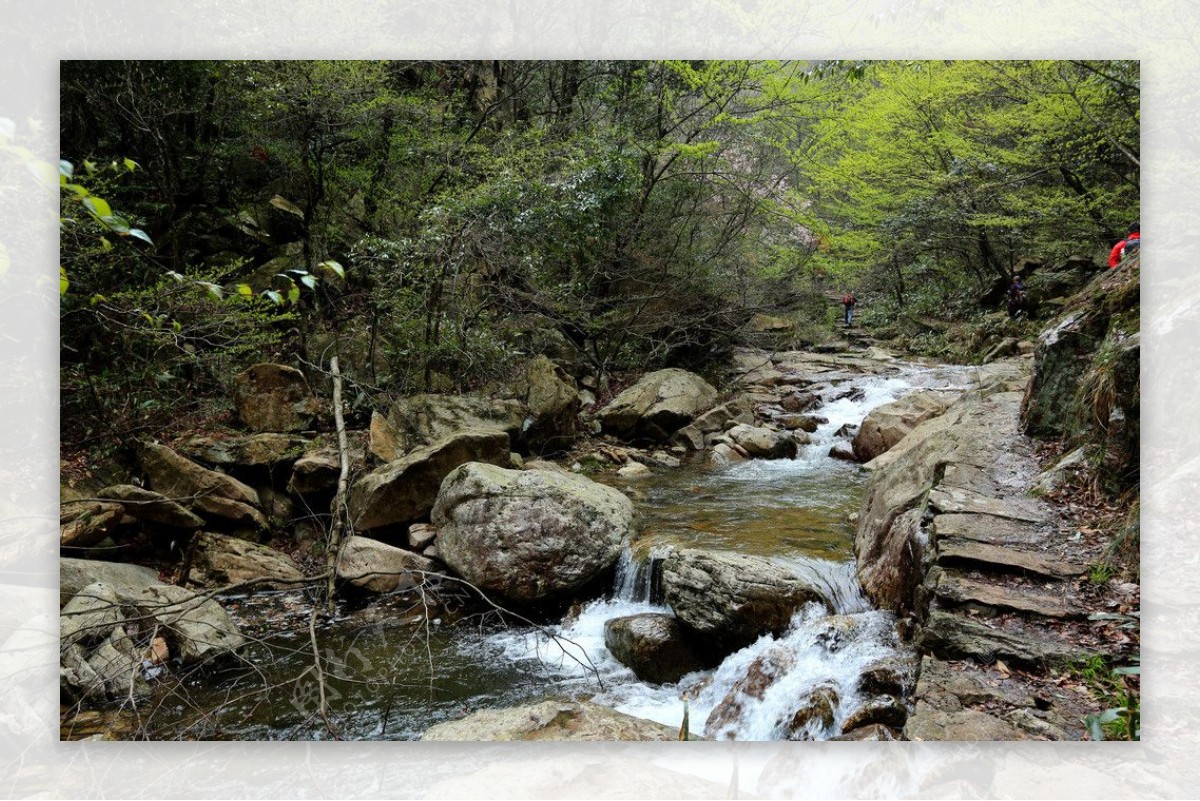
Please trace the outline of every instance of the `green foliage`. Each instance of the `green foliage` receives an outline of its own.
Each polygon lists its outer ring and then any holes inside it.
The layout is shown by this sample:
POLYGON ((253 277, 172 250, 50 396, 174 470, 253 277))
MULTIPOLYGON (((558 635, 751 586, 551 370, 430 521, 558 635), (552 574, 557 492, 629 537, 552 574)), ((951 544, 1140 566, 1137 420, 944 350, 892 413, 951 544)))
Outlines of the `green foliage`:
POLYGON ((1133 664, 1114 668, 1101 656, 1094 656, 1079 667, 1079 674, 1090 691, 1105 707, 1102 711, 1086 716, 1085 721, 1091 739, 1097 741, 1108 739, 1140 740, 1140 693, 1137 679, 1140 675, 1140 659, 1134 657, 1133 664))

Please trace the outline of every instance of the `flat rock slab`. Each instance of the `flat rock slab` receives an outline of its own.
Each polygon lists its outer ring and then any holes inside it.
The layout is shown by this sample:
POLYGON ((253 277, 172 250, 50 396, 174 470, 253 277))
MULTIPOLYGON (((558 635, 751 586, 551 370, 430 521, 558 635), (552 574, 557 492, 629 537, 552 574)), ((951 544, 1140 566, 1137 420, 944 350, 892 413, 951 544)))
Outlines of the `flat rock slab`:
POLYGON ((1081 575, 1087 571, 1086 566, 1066 562, 1045 555, 958 537, 939 537, 937 545, 937 563, 943 566, 964 563, 977 564, 1008 572, 1025 573, 1054 578, 1063 578, 1081 575))
POLYGON ((934 518, 932 528, 939 543, 944 539, 958 539, 969 540, 997 546, 1038 544, 1043 538, 1040 526, 1026 522, 987 514, 965 513, 948 513, 938 515, 934 518))
POLYGON ((920 674, 914 697, 946 711, 956 711, 965 705, 988 704, 1000 703, 1016 707, 1034 706, 1032 694, 1015 680, 1001 678, 994 669, 989 673, 973 666, 962 663, 950 663, 926 655, 921 661, 920 674))
POLYGON ((909 717, 903 731, 904 739, 912 741, 1010 741, 1031 739, 1021 729, 999 718, 981 711, 966 709, 951 712, 942 710, 922 701, 918 701, 915 710, 909 717))
POLYGON ((1024 586, 1004 586, 982 582, 949 573, 941 573, 935 591, 938 597, 958 603, 976 603, 991 607, 1010 610, 1047 617, 1062 618, 1078 616, 1082 611, 1060 596, 1049 593, 1032 591, 1024 586))
POLYGON ((630 716, 590 702, 545 701, 519 707, 481 710, 460 720, 434 725, 422 735, 421 741, 665 741, 678 740, 678 730, 647 720, 630 716))
POLYGON ((1050 514, 1044 505, 1032 499, 1022 498, 998 498, 985 496, 968 490, 939 484, 929 495, 929 505, 943 513, 965 513, 986 514, 1004 518, 1036 523, 1049 522, 1050 514))
POLYGON ((984 662, 1000 659, 1027 665, 1038 666, 1085 658, 1090 655, 1088 651, 1048 634, 1043 630, 1033 632, 1001 630, 956 614, 943 611, 933 611, 929 615, 917 638, 916 644, 919 649, 945 659, 958 659, 969 658, 984 662))

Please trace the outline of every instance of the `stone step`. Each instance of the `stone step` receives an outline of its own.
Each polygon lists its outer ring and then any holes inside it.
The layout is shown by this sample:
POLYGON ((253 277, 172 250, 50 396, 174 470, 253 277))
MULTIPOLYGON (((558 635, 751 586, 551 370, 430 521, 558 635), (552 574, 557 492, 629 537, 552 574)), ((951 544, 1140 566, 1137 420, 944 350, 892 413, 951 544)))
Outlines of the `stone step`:
POLYGON ((934 593, 939 597, 959 604, 976 603, 991 607, 1054 618, 1064 618, 1080 616, 1083 612, 1060 595, 1035 591, 1023 586, 1005 586, 978 581, 948 572, 943 572, 939 577, 934 593))
POLYGON ((990 497, 952 486, 939 485, 929 493, 929 505, 941 513, 963 513, 986 514, 1008 519, 1037 523, 1048 523, 1051 517, 1045 505, 1033 499, 1016 497, 1002 498, 990 497))
POLYGON ((1085 659, 1094 653, 1068 642, 1043 629, 1031 631, 1023 627, 1016 630, 1004 630, 943 610, 930 611, 914 643, 920 650, 943 659, 973 659, 986 664, 1000 658, 1006 662, 1040 667, 1085 659))
POLYGON ((951 538, 970 540, 997 546, 1018 545, 1034 545, 1041 542, 1044 538, 1041 528, 1035 524, 986 514, 964 513, 948 513, 935 516, 932 526, 933 532, 938 541, 951 538))
POLYGON ((937 563, 944 566, 966 563, 982 565, 992 569, 1015 573, 1033 574, 1058 579, 1080 575, 1088 571, 1086 566, 1066 562, 1044 555, 960 537, 939 537, 937 543, 937 563))

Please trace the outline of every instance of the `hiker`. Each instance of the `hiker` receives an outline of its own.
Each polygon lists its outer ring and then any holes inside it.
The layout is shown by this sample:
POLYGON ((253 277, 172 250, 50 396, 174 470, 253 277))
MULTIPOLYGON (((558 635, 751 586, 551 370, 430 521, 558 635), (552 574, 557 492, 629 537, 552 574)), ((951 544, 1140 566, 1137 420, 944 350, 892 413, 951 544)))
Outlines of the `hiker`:
POLYGON ((1116 243, 1110 252, 1108 263, 1109 269, 1115 269, 1124 257, 1138 251, 1140 247, 1140 223, 1136 221, 1129 226, 1129 232, 1126 238, 1116 243))
POLYGON ((851 326, 852 322, 854 307, 856 303, 855 297, 852 291, 846 293, 842 300, 845 309, 844 313, 845 327, 851 326))
POLYGON ((1019 312, 1023 310, 1026 304, 1026 288, 1019 276, 1015 276, 1008 291, 1007 311, 1010 318, 1015 318, 1019 312))

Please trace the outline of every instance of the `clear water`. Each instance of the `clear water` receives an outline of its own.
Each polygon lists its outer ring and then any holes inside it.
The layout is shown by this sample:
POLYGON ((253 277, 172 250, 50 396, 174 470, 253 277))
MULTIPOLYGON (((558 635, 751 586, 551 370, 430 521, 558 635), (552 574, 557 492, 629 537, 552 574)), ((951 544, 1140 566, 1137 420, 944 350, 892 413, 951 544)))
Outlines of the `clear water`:
MULTIPOLYGON (((852 513, 857 509, 865 477, 861 467, 827 456, 843 424, 859 424, 869 410, 921 387, 964 386, 963 372, 906 366, 884 376, 867 376, 821 390, 827 398, 859 387, 862 395, 830 401, 813 412, 827 418, 795 460, 752 460, 717 469, 686 467, 656 475, 631 486, 641 518, 641 534, 622 557, 611 597, 594 600, 555 625, 502 625, 495 615, 459 619, 442 609, 425 610, 417 597, 401 609, 350 612, 316 629, 318 648, 326 659, 327 722, 320 716, 305 598, 285 593, 233 600, 234 613, 250 632, 263 632, 242 665, 159 690, 146 734, 156 738, 285 739, 413 739, 430 726, 481 709, 515 705, 548 696, 591 699, 627 713, 679 728, 688 696, 690 732, 702 735, 710 712, 734 694, 743 714, 711 734, 739 739, 778 739, 800 696, 821 684, 840 688, 839 723, 858 703, 853 688, 863 665, 896 648, 890 616, 871 611, 854 578, 852 513), (730 656, 715 670, 686 676, 676 685, 649 685, 611 657, 604 645, 604 622, 623 615, 671 610, 652 601, 650 564, 676 545, 728 549, 790 561, 815 575, 842 614, 852 615, 855 634, 848 646, 832 651, 820 646, 823 612, 803 611, 779 638, 768 636, 730 656), (739 683, 755 660, 776 659, 782 651, 789 655, 762 698, 738 694, 739 683)), ((811 730, 807 735, 820 740, 835 731, 811 730)))

